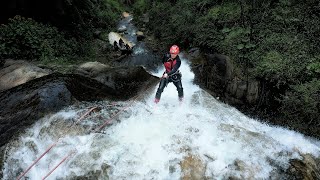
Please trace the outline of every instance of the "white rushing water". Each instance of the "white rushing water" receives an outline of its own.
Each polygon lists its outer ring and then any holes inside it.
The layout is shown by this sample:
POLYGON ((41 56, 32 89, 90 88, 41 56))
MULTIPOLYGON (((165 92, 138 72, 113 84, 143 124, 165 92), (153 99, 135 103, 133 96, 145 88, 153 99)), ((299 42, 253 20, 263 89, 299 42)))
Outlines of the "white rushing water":
MULTIPOLYGON (((178 96, 175 86, 171 83, 165 89, 159 104, 154 106, 153 100, 157 86, 141 95, 142 99, 134 102, 128 111, 123 111, 114 119, 110 120, 114 123, 103 129, 103 133, 89 133, 92 128, 98 126, 111 117, 113 112, 117 112, 127 106, 131 102, 118 102, 113 107, 110 101, 83 104, 76 107, 70 107, 56 114, 49 115, 40 120, 21 137, 7 148, 3 173, 5 179, 14 179, 24 171, 54 142, 58 142, 25 176, 29 179, 42 179, 72 151, 77 151, 54 170, 47 179, 70 179, 76 176, 84 176, 93 179, 106 179, 107 175, 111 179, 178 179, 189 174, 194 179, 205 177, 216 179, 226 179, 230 177, 237 177, 243 179, 266 179, 275 174, 277 167, 287 168, 289 159, 300 158, 300 154, 309 153, 318 157, 320 149, 320 142, 306 137, 299 133, 279 127, 268 125, 247 117, 234 108, 220 102, 192 83, 194 75, 191 71, 186 59, 182 58, 182 64, 181 69, 185 96, 183 104, 179 105, 178 96), (71 125, 81 114, 92 106, 105 107, 99 112, 93 113, 78 125, 71 125), (195 167, 190 172, 188 167, 195 167)), ((161 76, 164 69, 160 69, 155 75, 161 76)))

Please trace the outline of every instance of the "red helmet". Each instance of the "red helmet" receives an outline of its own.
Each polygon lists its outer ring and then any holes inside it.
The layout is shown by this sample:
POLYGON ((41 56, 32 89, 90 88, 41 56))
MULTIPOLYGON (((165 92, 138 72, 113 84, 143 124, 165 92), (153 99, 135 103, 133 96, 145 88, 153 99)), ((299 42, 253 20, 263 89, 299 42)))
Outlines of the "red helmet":
POLYGON ((171 46, 170 50, 170 54, 179 54, 180 51, 178 46, 176 45, 172 45, 174 46, 171 46))

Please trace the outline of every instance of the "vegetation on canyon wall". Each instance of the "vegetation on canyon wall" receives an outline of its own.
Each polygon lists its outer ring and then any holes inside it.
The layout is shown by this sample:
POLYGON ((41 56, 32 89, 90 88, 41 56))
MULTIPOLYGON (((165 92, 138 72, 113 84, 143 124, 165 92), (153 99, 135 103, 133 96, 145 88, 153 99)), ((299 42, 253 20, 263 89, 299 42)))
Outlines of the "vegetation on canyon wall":
MULTIPOLYGON (((237 67, 241 67, 238 77, 244 79, 254 79, 264 82, 276 95, 271 97, 275 103, 272 110, 277 112, 287 119, 311 125, 319 126, 320 92, 320 40, 320 2, 315 0, 307 0, 302 3, 296 0, 239 1, 185 0, 166 1, 140 0, 125 1, 117 0, 94 0, 69 1, 61 0, 49 3, 44 1, 19 3, 5 0, 0 3, 1 20, 0 35, 0 58, 27 59, 48 59, 52 61, 64 59, 95 58, 93 42, 99 31, 109 32, 115 27, 122 11, 126 10, 133 11, 137 17, 144 13, 148 13, 150 20, 147 26, 147 31, 152 33, 157 40, 165 45, 177 43, 184 49, 199 47, 203 52, 216 53, 227 55, 235 62, 237 67)), ((112 50, 107 50, 106 54, 112 50)), ((258 108, 267 108, 262 106, 258 108)))
MULTIPOLYGON (((235 62, 237 67, 241 67, 241 71, 238 77, 244 79, 255 79, 264 82, 276 95, 272 97, 274 103, 271 111, 276 111, 286 119, 304 124, 320 126, 320 121, 319 117, 320 101, 320 44, 318 40, 320 36, 320 1, 310 0, 304 2, 284 0, 252 1, 218 1, 205 0, 200 2, 196 0, 158 1, 139 0, 144 2, 150 17, 150 23, 149 28, 160 41, 165 41, 166 44, 178 43, 186 49, 199 46, 203 52, 224 54, 228 56, 235 62)), ((262 106, 259 108, 267 108, 262 106)))

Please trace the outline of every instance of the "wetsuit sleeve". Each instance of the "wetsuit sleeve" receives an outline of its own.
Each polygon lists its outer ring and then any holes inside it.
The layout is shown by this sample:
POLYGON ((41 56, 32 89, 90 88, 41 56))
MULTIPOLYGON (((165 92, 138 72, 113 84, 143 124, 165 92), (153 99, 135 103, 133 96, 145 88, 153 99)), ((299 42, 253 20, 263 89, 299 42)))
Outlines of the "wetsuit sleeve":
POLYGON ((169 73, 167 73, 169 76, 175 73, 176 73, 179 68, 181 64, 181 61, 178 55, 176 58, 176 63, 173 68, 169 73))

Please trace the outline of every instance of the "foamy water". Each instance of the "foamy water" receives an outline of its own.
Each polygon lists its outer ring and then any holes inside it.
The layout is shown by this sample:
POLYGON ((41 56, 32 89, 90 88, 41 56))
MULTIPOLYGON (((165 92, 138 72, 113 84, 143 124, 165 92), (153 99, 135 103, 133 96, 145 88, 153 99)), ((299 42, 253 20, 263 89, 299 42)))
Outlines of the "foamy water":
MULTIPOLYGON (((92 133, 91 129, 102 124, 105 119, 112 118, 112 113, 120 110, 131 102, 117 102, 118 106, 110 107, 110 101, 85 104, 79 107, 70 107, 56 114, 48 116, 40 120, 17 141, 7 148, 7 154, 4 166, 4 179, 14 179, 24 171, 53 143, 60 139, 56 146, 37 163, 26 175, 29 179, 39 179, 46 176, 62 159, 75 150, 74 154, 67 158, 47 179, 68 179, 77 176, 93 177, 104 180, 107 176, 111 179, 179 179, 186 174, 181 164, 190 156, 194 157, 197 161, 190 161, 197 167, 201 167, 199 171, 206 177, 217 179, 224 179, 231 177, 261 179, 269 178, 276 168, 274 164, 284 168, 288 166, 289 159, 300 158, 300 154, 309 153, 318 157, 320 153, 320 142, 306 137, 299 133, 279 127, 268 125, 247 117, 236 109, 220 102, 196 85, 192 83, 194 75, 191 71, 186 59, 182 57, 182 64, 180 69, 185 96, 183 104, 179 105, 178 96, 175 86, 171 83, 165 88, 159 104, 155 106, 153 101, 157 86, 152 88, 148 92, 141 94, 142 100, 134 102, 130 108, 112 120, 113 124, 103 129, 102 133, 92 133), (92 114, 78 125, 72 125, 79 115, 94 105, 109 107, 92 114)), ((160 77, 163 72, 162 68, 153 73, 160 77)))

